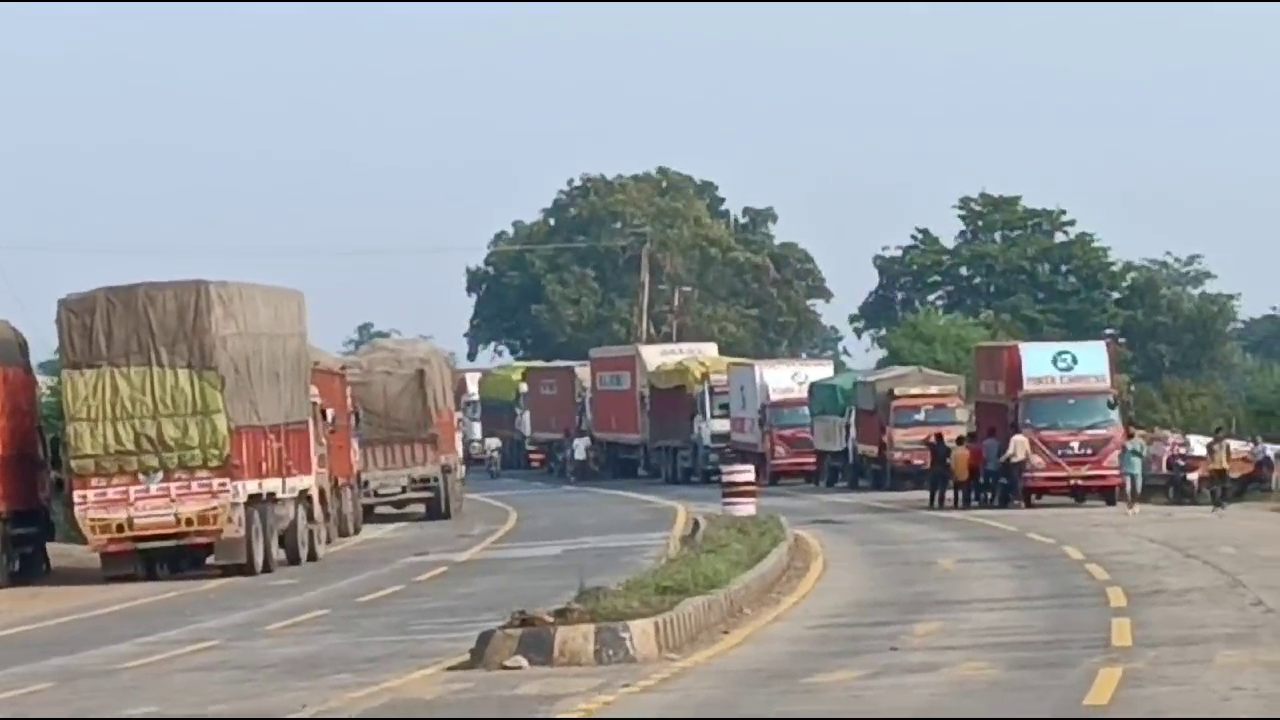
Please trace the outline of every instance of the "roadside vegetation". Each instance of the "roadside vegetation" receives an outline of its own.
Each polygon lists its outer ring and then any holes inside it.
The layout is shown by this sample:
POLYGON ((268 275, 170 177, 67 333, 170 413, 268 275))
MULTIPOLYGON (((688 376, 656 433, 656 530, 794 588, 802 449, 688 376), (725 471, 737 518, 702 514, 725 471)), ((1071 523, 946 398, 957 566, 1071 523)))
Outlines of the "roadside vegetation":
POLYGON ((712 516, 705 518, 705 527, 697 543, 688 541, 674 557, 611 588, 595 587, 581 590, 573 602, 582 608, 589 622, 619 621, 650 617, 672 609, 684 600, 713 592, 728 586, 736 579, 757 565, 785 540, 786 534, 781 519, 772 515, 761 515, 750 518, 712 516))

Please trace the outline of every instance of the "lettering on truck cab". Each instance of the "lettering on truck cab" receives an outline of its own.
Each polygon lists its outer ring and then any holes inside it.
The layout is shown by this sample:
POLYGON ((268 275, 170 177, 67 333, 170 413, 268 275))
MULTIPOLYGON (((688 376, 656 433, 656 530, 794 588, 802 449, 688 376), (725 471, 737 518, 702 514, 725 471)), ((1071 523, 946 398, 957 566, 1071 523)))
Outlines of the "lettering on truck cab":
POLYGON ((603 391, 626 391, 631 389, 631 373, 624 371, 604 371, 596 373, 595 384, 596 390, 603 391))

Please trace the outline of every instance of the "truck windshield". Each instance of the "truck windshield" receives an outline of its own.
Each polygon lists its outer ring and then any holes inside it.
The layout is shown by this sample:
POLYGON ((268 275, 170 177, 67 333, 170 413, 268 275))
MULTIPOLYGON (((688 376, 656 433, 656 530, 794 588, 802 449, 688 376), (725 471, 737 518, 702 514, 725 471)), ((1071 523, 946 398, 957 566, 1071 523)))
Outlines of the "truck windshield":
POLYGON ((806 404, 796 406, 777 406, 769 407, 767 411, 769 427, 780 429, 799 428, 808 428, 810 424, 810 412, 806 404))
POLYGON ((731 402, 728 390, 713 392, 711 396, 711 417, 714 419, 725 419, 730 417, 730 410, 731 402))
POLYGON ((965 425, 968 420, 966 409, 959 407, 935 406, 916 406, 898 407, 893 409, 891 421, 892 426, 898 428, 904 428, 965 425))
POLYGON ((1022 422, 1034 430, 1069 431, 1108 429, 1120 425, 1119 411, 1109 394, 1085 394, 1079 395, 1025 396, 1021 402, 1022 422))
POLYGON ((462 413, 464 418, 469 421, 479 421, 481 418, 481 405, 479 401, 473 400, 463 402, 462 413))

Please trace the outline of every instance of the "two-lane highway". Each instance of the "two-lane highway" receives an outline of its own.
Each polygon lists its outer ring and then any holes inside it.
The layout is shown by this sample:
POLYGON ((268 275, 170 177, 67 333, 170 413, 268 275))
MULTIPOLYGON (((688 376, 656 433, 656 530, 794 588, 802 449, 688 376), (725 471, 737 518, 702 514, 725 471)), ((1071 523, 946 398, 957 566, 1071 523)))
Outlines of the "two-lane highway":
POLYGON ((671 508, 597 493, 575 492, 509 480, 475 480, 465 518, 445 523, 403 523, 316 565, 279 571, 275 576, 212 582, 201 591, 93 617, 58 621, 57 617, 0 632, 0 717, 248 716, 265 717, 316 713, 340 700, 353 702, 401 674, 464 653, 477 633, 521 605, 546 605, 566 599, 580 583, 608 582, 652 562, 665 544, 672 521, 671 508))

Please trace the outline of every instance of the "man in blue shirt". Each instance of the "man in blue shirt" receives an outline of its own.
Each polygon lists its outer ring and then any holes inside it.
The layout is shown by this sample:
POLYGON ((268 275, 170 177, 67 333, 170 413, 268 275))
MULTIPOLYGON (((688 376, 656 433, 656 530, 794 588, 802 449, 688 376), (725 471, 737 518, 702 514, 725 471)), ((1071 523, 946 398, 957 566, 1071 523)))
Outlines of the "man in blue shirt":
POLYGON ((1121 466, 1125 481, 1127 505, 1127 515, 1133 515, 1138 513, 1138 498, 1142 492, 1144 468, 1147 452, 1147 447, 1144 441, 1137 437, 1134 426, 1127 426, 1126 431, 1126 440, 1122 451, 1121 466))

